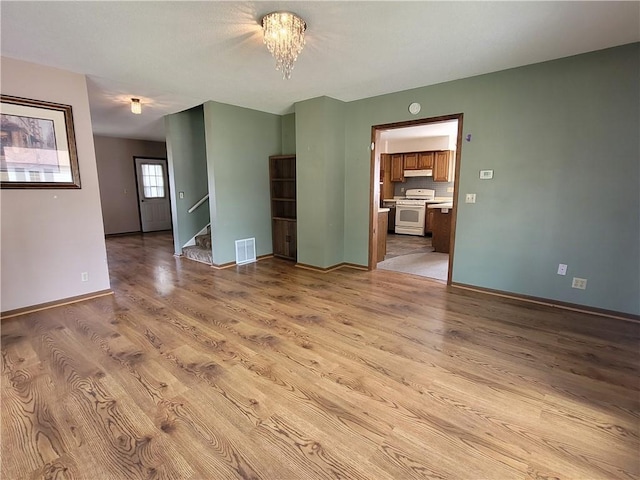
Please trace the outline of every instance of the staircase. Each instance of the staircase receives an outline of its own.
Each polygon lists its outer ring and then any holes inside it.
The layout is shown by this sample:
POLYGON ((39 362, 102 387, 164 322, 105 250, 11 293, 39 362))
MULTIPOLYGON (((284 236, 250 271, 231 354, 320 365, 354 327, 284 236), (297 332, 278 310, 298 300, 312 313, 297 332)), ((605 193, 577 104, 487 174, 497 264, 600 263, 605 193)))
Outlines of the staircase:
POLYGON ((195 237, 196 245, 183 247, 182 252, 183 256, 192 260, 211 265, 213 263, 212 254, 211 230, 209 225, 206 232, 195 237))

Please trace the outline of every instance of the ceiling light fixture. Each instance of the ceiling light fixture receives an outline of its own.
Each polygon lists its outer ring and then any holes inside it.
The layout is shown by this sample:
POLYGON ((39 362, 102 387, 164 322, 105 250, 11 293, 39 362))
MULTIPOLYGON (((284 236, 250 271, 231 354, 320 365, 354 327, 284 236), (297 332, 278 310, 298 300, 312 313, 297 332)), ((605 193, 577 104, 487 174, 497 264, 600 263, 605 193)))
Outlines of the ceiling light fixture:
POLYGON ((131 112, 135 114, 141 114, 142 110, 141 106, 140 99, 136 98, 131 98, 131 112))
POLYGON ((264 36, 264 41, 269 51, 276 60, 276 69, 283 71, 283 79, 289 79, 298 55, 302 50, 305 44, 304 33, 305 35, 306 25, 305 21, 295 14, 288 12, 273 12, 264 16, 262 20, 262 24, 264 36))

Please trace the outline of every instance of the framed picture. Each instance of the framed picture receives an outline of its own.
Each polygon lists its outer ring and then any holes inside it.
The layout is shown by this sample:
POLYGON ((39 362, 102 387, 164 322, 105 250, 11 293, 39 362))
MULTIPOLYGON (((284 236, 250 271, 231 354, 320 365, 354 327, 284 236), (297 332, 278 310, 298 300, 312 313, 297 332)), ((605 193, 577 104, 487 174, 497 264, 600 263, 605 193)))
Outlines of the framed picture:
POLYGON ((81 188, 73 122, 72 106, 43 101, 0 95, 0 188, 7 188, 81 188))

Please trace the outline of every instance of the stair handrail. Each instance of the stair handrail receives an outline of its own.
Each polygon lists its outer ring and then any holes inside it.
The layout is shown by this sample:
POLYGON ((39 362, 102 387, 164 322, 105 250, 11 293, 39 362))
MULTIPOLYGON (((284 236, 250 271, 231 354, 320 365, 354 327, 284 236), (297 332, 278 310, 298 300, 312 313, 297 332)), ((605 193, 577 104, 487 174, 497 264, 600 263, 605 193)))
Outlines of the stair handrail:
POLYGON ((192 213, 194 211, 201 205, 209 198, 209 194, 208 193, 204 196, 197 202, 188 210, 188 213, 192 213))

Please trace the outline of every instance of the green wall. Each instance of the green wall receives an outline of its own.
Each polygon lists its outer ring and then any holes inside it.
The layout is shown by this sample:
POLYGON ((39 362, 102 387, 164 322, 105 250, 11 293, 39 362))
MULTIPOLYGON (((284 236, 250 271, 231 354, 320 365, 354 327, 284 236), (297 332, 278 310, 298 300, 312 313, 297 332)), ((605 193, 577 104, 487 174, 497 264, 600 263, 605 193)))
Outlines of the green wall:
POLYGON ((320 97, 295 104, 296 141, 298 262, 323 268, 332 266, 344 262, 344 181, 344 152, 345 144, 344 103, 328 97, 320 97))
MULTIPOLYGON (((459 199, 466 193, 477 193, 477 204, 459 203, 453 274, 453 282, 632 314, 640 314, 640 147, 638 142, 640 93, 640 44, 636 44, 407 91, 346 103, 323 96, 295 104, 295 114, 278 116, 214 102, 204 104, 204 115, 196 109, 170 116, 167 121, 169 163, 179 191, 181 185, 206 183, 208 166, 215 264, 234 261, 234 239, 256 237, 258 255, 272 253, 267 156, 296 151, 298 170, 298 262, 326 268, 344 262, 366 265, 368 260, 370 150, 371 126, 414 119, 406 109, 411 102, 422 103, 420 119, 463 112, 463 134, 472 134, 472 141, 462 143, 459 199), (573 276, 589 279, 586 291, 570 288, 573 276), (494 180, 479 181, 479 169, 494 169, 494 180), (567 276, 556 275, 558 263, 569 264, 567 276), (205 145, 202 130, 206 131, 206 167, 200 167, 205 145), (185 163, 191 157, 195 171, 185 163)), ((179 237, 187 236, 181 225, 179 237)))
MULTIPOLYGON (((464 113, 464 134, 472 134, 472 142, 463 142, 458 199, 466 193, 477 193, 477 204, 458 203, 458 211, 453 282, 640 315, 640 187, 639 116, 640 54, 639 43, 433 86, 346 103, 345 190, 345 233, 344 261, 366 265, 368 248, 370 135, 372 125, 413 119, 406 107, 414 101, 422 104, 421 118, 457 113, 464 113), (570 288, 573 276, 589 279, 586 291, 570 288), (479 181, 479 169, 494 169, 494 180, 479 181), (567 276, 556 275, 558 263, 569 264, 567 276)), ((295 115, 298 144, 317 125, 295 115)), ((324 195, 335 195, 339 185, 327 189, 324 195)), ((299 232, 299 238, 307 238, 306 232, 299 232)))
POLYGON ((219 265, 235 261, 235 239, 256 238, 256 252, 258 256, 272 253, 270 198, 268 167, 268 156, 281 153, 282 127, 280 116, 211 101, 204 104, 204 116, 207 164, 209 173, 210 213, 212 231, 213 263, 219 265))
POLYGON ((204 227, 209 223, 209 214, 206 202, 191 214, 187 212, 189 208, 201 199, 207 192, 207 169, 205 143, 203 108, 200 106, 165 117, 165 127, 167 142, 167 153, 169 170, 172 217, 174 241, 174 250, 176 254, 182 254, 182 246, 204 227), (177 195, 180 191, 184 192, 184 198, 180 199, 177 195))
POLYGON ((281 117, 282 127, 282 153, 283 155, 296 153, 296 142, 295 119, 295 112, 290 114, 284 115, 281 117))

